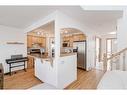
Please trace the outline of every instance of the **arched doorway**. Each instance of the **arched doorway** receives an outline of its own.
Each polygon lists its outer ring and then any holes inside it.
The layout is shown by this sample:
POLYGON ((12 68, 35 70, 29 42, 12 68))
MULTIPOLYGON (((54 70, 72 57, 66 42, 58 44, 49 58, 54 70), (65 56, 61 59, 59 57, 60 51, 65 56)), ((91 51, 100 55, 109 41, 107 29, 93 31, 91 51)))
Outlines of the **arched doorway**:
POLYGON ((64 53, 77 53, 77 66, 78 68, 86 70, 86 65, 87 53, 86 55, 87 49, 87 43, 86 39, 87 39, 86 35, 81 31, 79 29, 73 28, 62 28, 60 33, 61 35, 60 39, 61 41, 60 40, 61 44, 60 52, 61 54, 64 53))

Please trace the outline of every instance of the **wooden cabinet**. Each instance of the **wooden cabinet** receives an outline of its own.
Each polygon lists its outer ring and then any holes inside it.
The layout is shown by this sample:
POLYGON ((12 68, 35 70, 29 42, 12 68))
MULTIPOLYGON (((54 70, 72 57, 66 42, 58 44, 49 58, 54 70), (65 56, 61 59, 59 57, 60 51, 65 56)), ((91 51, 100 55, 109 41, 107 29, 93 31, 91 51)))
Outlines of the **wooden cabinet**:
POLYGON ((32 43, 37 43, 37 37, 36 36, 32 36, 32 43))
POLYGON ((69 46, 72 47, 73 45, 73 36, 70 36, 69 42, 69 46))
POLYGON ((66 36, 64 37, 63 38, 64 43, 65 42, 69 42, 70 38, 69 40, 70 36, 66 36))
POLYGON ((82 41, 86 40, 86 38, 84 34, 75 34, 77 35, 67 36, 63 37, 63 43, 68 43, 68 47, 73 47, 73 42, 76 41, 82 41))
POLYGON ((27 38, 27 47, 32 47, 32 44, 35 43, 36 43, 43 47, 46 47, 46 38, 44 37, 32 36, 28 35, 27 38))
POLYGON ((82 34, 81 33, 80 38, 81 42, 82 40, 86 40, 86 36, 82 34))
POLYGON ((27 47, 32 47, 32 36, 27 36, 27 47))
POLYGON ((80 41, 86 40, 86 39, 85 35, 81 34, 76 34, 78 35, 68 36, 63 37, 63 42, 67 42, 80 41))
POLYGON ((81 34, 78 34, 73 36, 73 41, 81 41, 86 40, 86 39, 85 35, 81 34))
POLYGON ((34 67, 34 57, 30 56, 28 56, 27 68, 30 69, 34 67))
POLYGON ((67 37, 63 37, 63 41, 64 43, 68 43, 68 47, 72 47, 73 45, 73 36, 65 36, 67 37))
POLYGON ((42 45, 42 47, 46 47, 46 37, 43 37, 43 39, 41 39, 42 45))

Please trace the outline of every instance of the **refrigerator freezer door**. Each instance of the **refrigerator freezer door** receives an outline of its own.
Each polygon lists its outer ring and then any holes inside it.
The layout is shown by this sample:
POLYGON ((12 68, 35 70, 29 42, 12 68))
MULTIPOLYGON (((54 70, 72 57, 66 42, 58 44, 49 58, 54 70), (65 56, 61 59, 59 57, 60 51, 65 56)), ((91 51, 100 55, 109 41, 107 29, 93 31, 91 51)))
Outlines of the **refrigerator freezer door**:
POLYGON ((87 42, 75 42, 74 41, 73 46, 74 49, 78 47, 77 60, 77 67, 84 69, 86 69, 86 45, 85 47, 86 43, 87 42))
POLYGON ((77 63, 78 67, 85 69, 85 42, 79 42, 78 45, 78 65, 77 63))

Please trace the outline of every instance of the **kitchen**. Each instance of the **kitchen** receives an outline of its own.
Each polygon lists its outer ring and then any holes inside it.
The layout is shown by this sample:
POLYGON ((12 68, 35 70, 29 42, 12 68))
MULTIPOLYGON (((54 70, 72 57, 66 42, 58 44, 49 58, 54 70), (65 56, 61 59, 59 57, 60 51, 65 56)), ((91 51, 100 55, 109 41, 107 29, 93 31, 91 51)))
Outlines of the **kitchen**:
POLYGON ((61 30, 61 54, 72 53, 77 53, 77 67, 85 70, 86 68, 86 37, 82 32, 77 29, 71 28, 65 28, 61 30))
POLYGON ((54 49, 54 22, 49 22, 51 23, 48 23, 42 26, 27 33, 27 52, 29 61, 28 62, 28 68, 33 68, 34 66, 34 58, 37 57, 45 59, 52 58, 54 57, 54 51, 53 53, 54 49))
MULTIPOLYGON (((86 37, 81 31, 74 29, 70 28, 66 28, 65 30, 65 28, 61 30, 61 56, 66 56, 66 55, 74 53, 80 51, 80 54, 78 54, 78 67, 80 68, 85 69, 86 57, 85 59, 86 55, 86 37)), ((27 42, 28 56, 29 60, 28 69, 31 65, 32 63, 32 66, 34 62, 32 61, 34 57, 33 56, 45 58, 54 57, 54 51, 53 53, 54 49, 53 47, 54 43, 54 36, 53 32, 47 33, 49 34, 43 33, 41 36, 41 33, 35 32, 31 31, 33 32, 29 32, 27 36, 27 42)), ((50 25, 49 23, 48 28, 52 29, 51 28, 51 26, 53 31, 53 23, 50 25)))
POLYGON ((86 62, 85 58, 86 58, 85 54, 86 50, 85 51, 86 41, 86 37, 83 33, 76 29, 70 28, 65 28, 60 30, 60 52, 60 56, 59 63, 56 63, 55 56, 55 45, 54 38, 55 40, 54 23, 55 25, 54 21, 52 21, 42 26, 27 33, 27 46, 28 62, 28 68, 34 68, 34 72, 36 77, 45 83, 47 83, 54 86, 58 88, 64 88, 74 81, 77 80, 77 66, 85 70, 86 69, 85 62, 86 62), (66 68, 66 72, 65 70, 66 68))

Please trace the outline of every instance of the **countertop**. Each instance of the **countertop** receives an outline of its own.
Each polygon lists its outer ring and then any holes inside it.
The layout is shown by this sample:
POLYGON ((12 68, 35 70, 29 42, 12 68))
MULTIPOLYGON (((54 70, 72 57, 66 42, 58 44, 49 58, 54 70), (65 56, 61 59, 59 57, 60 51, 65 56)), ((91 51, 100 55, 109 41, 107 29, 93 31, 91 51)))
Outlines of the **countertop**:
POLYGON ((77 53, 62 53, 61 52, 60 57, 70 56, 73 55, 77 55, 77 53))
MULTIPOLYGON (((36 58, 39 58, 46 59, 44 60, 49 59, 47 60, 51 59, 55 59, 54 58, 50 58, 46 56, 43 56, 41 57, 41 54, 28 54, 28 56, 36 58)), ((78 53, 72 53, 74 52, 70 53, 62 53, 61 52, 60 57, 68 56, 75 55, 78 53)))
POLYGON ((49 58, 47 56, 43 55, 41 57, 41 54, 37 53, 33 54, 26 54, 31 57, 34 57, 37 58, 35 57, 40 58, 49 58))
POLYGON ((38 58, 42 59, 42 61, 51 62, 52 63, 54 59, 55 58, 46 57, 48 56, 42 56, 41 58, 41 54, 30 54, 26 55, 29 57, 38 58))

